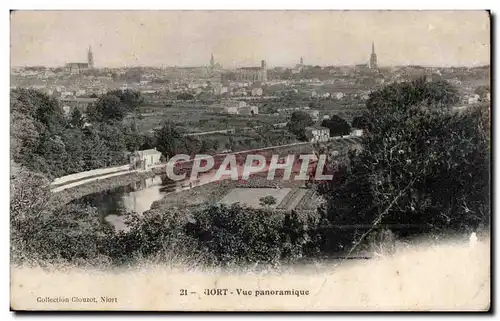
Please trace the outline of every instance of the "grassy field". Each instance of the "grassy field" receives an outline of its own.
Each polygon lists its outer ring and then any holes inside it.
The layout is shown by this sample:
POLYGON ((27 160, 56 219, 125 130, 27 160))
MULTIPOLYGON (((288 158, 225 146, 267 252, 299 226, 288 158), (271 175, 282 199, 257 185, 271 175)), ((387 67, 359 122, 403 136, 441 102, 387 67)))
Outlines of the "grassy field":
MULTIPOLYGON (((279 116, 260 114, 254 116, 242 115, 233 115, 216 113, 209 111, 208 106, 191 104, 187 105, 167 107, 160 107, 151 105, 147 105, 140 107, 141 117, 135 120, 139 130, 145 132, 161 125, 165 121, 169 120, 177 124, 180 130, 187 133, 208 131, 269 125, 286 122, 287 118, 285 115, 279 116)), ((134 118, 127 118, 130 123, 134 118)))

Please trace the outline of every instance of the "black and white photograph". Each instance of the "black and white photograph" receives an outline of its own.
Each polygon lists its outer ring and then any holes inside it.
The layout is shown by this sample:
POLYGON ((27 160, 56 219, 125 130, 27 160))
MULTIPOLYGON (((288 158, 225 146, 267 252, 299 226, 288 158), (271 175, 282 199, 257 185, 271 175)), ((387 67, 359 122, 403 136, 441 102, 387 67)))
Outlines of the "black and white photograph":
POLYGON ((491 214, 492 156, 491 13, 487 10, 14 10, 10 12, 10 307, 12 311, 322 311, 345 312, 376 311, 489 311, 491 303, 491 214))

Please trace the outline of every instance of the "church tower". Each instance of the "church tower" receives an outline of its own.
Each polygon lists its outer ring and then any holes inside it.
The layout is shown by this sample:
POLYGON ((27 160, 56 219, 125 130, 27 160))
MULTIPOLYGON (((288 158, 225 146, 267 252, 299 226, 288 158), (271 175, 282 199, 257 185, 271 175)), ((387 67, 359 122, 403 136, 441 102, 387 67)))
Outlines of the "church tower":
POLYGON ((369 65, 370 69, 377 69, 377 56, 375 52, 375 49, 374 42, 372 42, 372 50, 370 58, 370 63, 369 65))
POLYGON ((261 60, 260 77, 259 77, 260 79, 259 80, 263 82, 267 82, 267 64, 265 60, 261 60))
POLYGON ((212 69, 215 67, 215 62, 213 53, 212 55, 211 53, 210 66, 212 69))
POLYGON ((89 45, 87 57, 88 63, 88 67, 89 69, 93 69, 94 67, 94 61, 93 56, 92 49, 89 45))

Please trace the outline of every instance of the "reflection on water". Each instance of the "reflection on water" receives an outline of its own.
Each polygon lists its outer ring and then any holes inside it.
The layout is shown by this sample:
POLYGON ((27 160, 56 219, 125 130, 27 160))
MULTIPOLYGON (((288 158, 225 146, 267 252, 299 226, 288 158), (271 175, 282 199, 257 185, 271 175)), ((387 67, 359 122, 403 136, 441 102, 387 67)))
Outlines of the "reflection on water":
POLYGON ((133 213, 141 214, 150 209, 153 202, 161 199, 165 194, 178 191, 182 186, 178 183, 172 182, 161 176, 144 179, 128 185, 97 193, 87 195, 78 200, 74 201, 75 203, 88 204, 97 208, 99 213, 99 218, 101 222, 105 221, 116 220, 121 214, 135 212, 133 213))
MULTIPOLYGON (((206 173, 200 174, 196 180, 190 181, 189 178, 183 181, 176 182, 168 179, 165 175, 159 175, 152 178, 142 179, 128 185, 115 188, 97 193, 87 195, 77 200, 72 203, 88 204, 97 208, 99 215, 99 220, 104 223, 106 221, 112 224, 118 229, 124 229, 123 217, 121 215, 127 213, 136 213, 140 215, 149 210, 154 202, 160 200, 164 195, 190 189, 190 188, 212 182, 216 179, 229 179, 231 176, 227 174, 217 177, 215 176, 216 170, 212 170, 206 173)), ((238 172, 241 173, 243 169, 238 166, 238 172)))

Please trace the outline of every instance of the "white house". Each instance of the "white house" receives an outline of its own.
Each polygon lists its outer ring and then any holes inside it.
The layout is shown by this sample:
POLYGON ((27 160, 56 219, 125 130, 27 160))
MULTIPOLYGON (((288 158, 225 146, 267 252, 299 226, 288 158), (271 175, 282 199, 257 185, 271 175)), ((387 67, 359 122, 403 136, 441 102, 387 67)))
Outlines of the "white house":
POLYGON ((150 169, 153 165, 160 164, 162 154, 154 148, 154 149, 143 150, 134 152, 130 156, 130 164, 132 169, 146 170, 150 169))
POLYGON ((257 88, 253 88, 251 92, 251 95, 254 96, 262 96, 263 93, 263 89, 259 87, 257 88))
POLYGON ((306 136, 310 142, 314 143, 315 142, 321 142, 328 141, 330 138, 330 129, 325 127, 319 126, 315 126, 317 127, 306 127, 306 136))
POLYGON ((473 94, 475 95, 469 96, 467 100, 468 104, 474 104, 479 102, 480 96, 477 94, 473 94))
POLYGON ((361 129, 355 129, 353 130, 352 130, 351 134, 352 136, 356 136, 358 137, 363 136, 363 130, 361 129))

